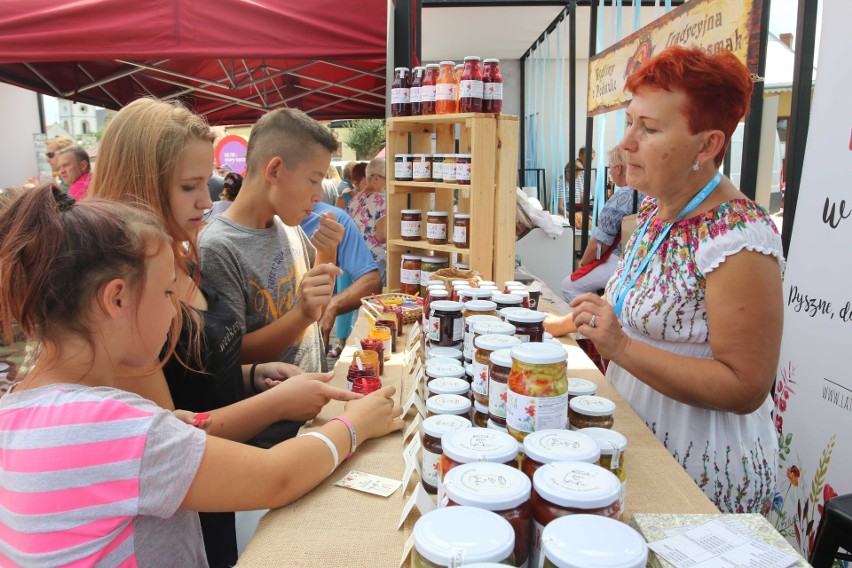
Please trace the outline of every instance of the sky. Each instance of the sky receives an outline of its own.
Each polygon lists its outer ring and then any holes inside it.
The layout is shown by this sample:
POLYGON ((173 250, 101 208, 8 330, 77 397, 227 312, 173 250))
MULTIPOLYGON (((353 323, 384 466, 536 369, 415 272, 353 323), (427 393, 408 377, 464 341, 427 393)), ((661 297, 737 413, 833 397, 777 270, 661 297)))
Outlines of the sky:
MULTIPOLYGON (((798 0, 771 0, 770 13, 770 32, 776 35, 787 32, 795 34, 798 5, 798 0)), ((58 100, 52 97, 46 96, 44 98, 46 124, 51 124, 58 121, 58 100)), ((815 66, 818 52, 822 6, 822 2, 820 2, 818 15, 817 36, 817 52, 815 55, 815 66)))

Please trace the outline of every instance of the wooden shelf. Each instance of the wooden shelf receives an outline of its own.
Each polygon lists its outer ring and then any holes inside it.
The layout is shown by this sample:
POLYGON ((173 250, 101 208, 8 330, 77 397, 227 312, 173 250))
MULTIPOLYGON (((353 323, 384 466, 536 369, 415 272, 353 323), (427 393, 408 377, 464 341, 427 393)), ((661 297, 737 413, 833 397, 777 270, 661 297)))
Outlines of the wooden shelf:
POLYGON ((429 243, 425 239, 418 241, 407 241, 400 239, 393 239, 387 241, 388 250, 403 251, 410 249, 424 251, 432 251, 444 253, 457 254, 467 258, 470 254, 470 249, 457 248, 452 244, 438 245, 429 243))

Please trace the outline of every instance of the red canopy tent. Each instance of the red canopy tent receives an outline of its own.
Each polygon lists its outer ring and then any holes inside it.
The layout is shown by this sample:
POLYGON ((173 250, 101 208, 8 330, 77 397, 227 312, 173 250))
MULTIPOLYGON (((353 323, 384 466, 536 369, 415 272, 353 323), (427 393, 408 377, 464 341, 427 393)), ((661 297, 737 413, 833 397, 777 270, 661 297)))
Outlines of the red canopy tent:
POLYGON ((216 125, 250 123, 267 110, 284 106, 302 109, 318 120, 385 116, 387 32, 387 3, 381 0, 353 3, 337 0, 219 0, 212 2, 184 0, 6 0, 0 13, 0 81, 62 98, 116 109, 141 96, 151 95, 166 99, 181 99, 216 125))

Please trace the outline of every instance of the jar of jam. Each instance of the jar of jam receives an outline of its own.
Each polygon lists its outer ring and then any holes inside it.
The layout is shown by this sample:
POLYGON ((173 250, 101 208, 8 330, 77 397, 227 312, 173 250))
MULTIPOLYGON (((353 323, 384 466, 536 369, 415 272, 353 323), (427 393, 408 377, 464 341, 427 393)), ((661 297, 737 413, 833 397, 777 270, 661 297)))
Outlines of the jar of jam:
POLYGON ((443 482, 447 506, 470 506, 494 512, 504 518, 512 525, 514 532, 514 556, 516 566, 527 566, 529 550, 532 513, 530 500, 531 494, 531 481, 515 468, 500 464, 481 462, 460 465, 448 473, 443 482))
POLYGON ((436 358, 448 358, 453 359, 460 363, 462 362, 462 352, 461 350, 449 347, 434 347, 431 351, 427 359, 427 364, 429 359, 436 358))
POLYGON ((432 181, 439 183, 443 182, 443 166, 444 154, 432 154, 432 181))
POLYGON ((436 85, 439 68, 439 64, 427 64, 425 70, 420 92, 421 104, 421 115, 432 115, 436 114, 436 85))
POLYGON ((568 380, 568 397, 569 405, 570 407, 570 402, 574 397, 581 396, 594 396, 597 391, 597 385, 593 382, 582 378, 570 377, 568 380))
POLYGON ((495 513, 478 508, 457 506, 436 509, 425 514, 416 521, 413 531, 414 547, 412 551, 411 568, 443 568, 460 566, 459 559, 463 557, 465 564, 477 562, 492 562, 514 565, 513 549, 514 541, 514 533, 510 523, 495 513))
POLYGON ((492 295, 492 299, 497 305, 498 311, 504 308, 511 307, 522 307, 522 298, 519 296, 511 294, 502 294, 496 293, 492 295))
POLYGON ((411 116, 417 116, 421 115, 422 109, 422 95, 421 95, 423 79, 424 77, 425 67, 415 67, 412 72, 412 78, 410 90, 411 116))
POLYGON ((421 257, 421 295, 425 295, 427 283, 431 280, 433 273, 449 267, 449 260, 446 258, 431 256, 425 257, 421 257))
POLYGON ((381 369, 381 363, 378 355, 375 351, 365 350, 357 350, 353 353, 352 360, 352 364, 358 367, 359 361, 363 365, 372 365, 375 370, 374 375, 378 376, 381 369))
POLYGON ((514 306, 510 307, 504 308, 498 310, 498 317, 503 321, 508 321, 509 317, 513 314, 520 313, 526 313, 527 309, 520 306, 514 306))
POLYGON ((375 338, 360 339, 361 350, 366 351, 373 351, 378 355, 379 371, 380 376, 384 371, 384 363, 385 359, 384 352, 384 344, 382 339, 375 338))
POLYGON ((508 436, 508 431, 506 427, 504 426, 499 425, 489 418, 487 422, 487 428, 490 429, 501 432, 502 433, 506 433, 508 436))
POLYGON ((453 289, 452 297, 453 301, 459 301, 459 295, 462 291, 470 288, 470 284, 454 284, 453 289))
POLYGON ((395 318, 393 319, 378 319, 375 323, 375 328, 386 328, 390 331, 391 348, 391 352, 397 352, 397 336, 398 338, 397 327, 398 322, 395 318))
POLYGON ((413 177, 413 163, 411 154, 396 154, 394 160, 394 179, 397 181, 412 181, 413 177))
POLYGON ((453 468, 464 463, 483 462, 501 463, 517 468, 517 457, 519 450, 519 445, 515 439, 508 435, 491 429, 473 427, 468 429, 447 433, 442 439, 443 454, 441 460, 441 474, 442 478, 453 468))
POLYGON ((432 166, 433 162, 431 156, 427 154, 413 154, 413 181, 418 182, 432 182, 432 166))
POLYGON ((357 363, 353 363, 349 365, 347 373, 347 390, 351 391, 353 383, 357 378, 374 377, 378 377, 378 371, 375 364, 361 362, 360 368, 357 363))
MULTIPOLYGON (((457 395, 467 398, 470 386, 464 378, 443 377, 439 377, 433 379, 427 383, 427 398, 432 396, 448 394, 457 395)), ((464 372, 462 368, 462 377, 464 372)))
POLYGON ((421 257, 412 255, 401 255, 400 289, 403 294, 410 294, 412 295, 419 294, 420 284, 421 257))
POLYGON ((507 427, 510 434, 522 441, 527 434, 540 430, 564 428, 566 424, 567 400, 566 351, 554 345, 541 343, 522 343, 512 348, 513 365, 509 378, 507 396, 507 427))
POLYGON ((417 241, 421 240, 422 210, 416 209, 403 209, 401 212, 401 238, 405 241, 417 241))
POLYGON ((390 330, 386 328, 382 328, 378 327, 371 328, 368 334, 368 339, 379 339, 383 344, 383 353, 384 361, 389 361, 392 354, 392 338, 390 330))
POLYGON ((444 154, 443 163, 443 183, 455 183, 456 179, 456 174, 457 154, 444 154))
POLYGON ((478 323, 499 323, 499 319, 492 315, 487 315, 487 313, 477 314, 479 313, 465 317, 465 332, 463 350, 463 358, 466 363, 471 363, 472 361, 475 350, 473 342, 474 340, 474 334, 472 326, 478 323))
POLYGON ((570 403, 570 409, 569 420, 571 429, 574 430, 593 427, 611 429, 614 423, 613 415, 616 409, 616 404, 607 398, 596 396, 577 396, 572 399, 570 403))
POLYGON ((482 112, 483 94, 483 80, 482 69, 480 65, 480 58, 475 56, 469 56, 464 58, 464 65, 459 88, 459 112, 463 113, 474 112, 482 112))
MULTIPOLYGON (((469 301, 490 301, 492 295, 491 291, 476 287, 477 288, 469 288, 462 293, 460 293, 460 301, 466 305, 469 301)), ((492 301, 494 311, 496 316, 496 305, 492 301)), ((458 269, 459 264, 456 264, 456 268, 458 269)))
POLYGON ((605 517, 581 514, 561 517, 555 520, 544 528, 541 539, 542 544, 543 566, 547 568, 572 568, 580 566, 587 568, 609 568, 617 566, 621 568, 644 568, 648 560, 648 548, 644 538, 636 530, 621 522, 605 517))
POLYGON ((622 484, 622 494, 626 494, 626 481, 625 454, 628 443, 627 438, 618 432, 610 429, 598 428, 585 428, 576 432, 584 434, 594 440, 598 445, 601 453, 600 462, 601 467, 607 469, 616 475, 622 484))
POLYGON ((395 74, 391 89, 392 100, 391 109, 391 113, 393 117, 402 116, 411 116, 410 87, 410 82, 409 69, 405 67, 396 67, 395 74))
POLYGON ((512 288, 509 293, 512 295, 520 296, 522 299, 521 307, 528 309, 530 309, 530 294, 527 290, 523 289, 516 288, 512 288))
POLYGON ((429 333, 437 333, 440 326, 438 320, 434 318, 433 313, 432 303, 436 301, 449 301, 449 294, 446 290, 440 289, 433 289, 430 287, 427 291, 427 299, 424 300, 424 315, 428 314, 428 324, 425 329, 429 333))
POLYGON ((447 357, 427 357, 426 362, 425 360, 426 365, 427 377, 428 375, 428 368, 433 365, 437 366, 438 365, 444 366, 445 365, 454 365, 463 366, 458 360, 447 357))
POLYGON ((453 242, 456 248, 468 249, 470 245, 470 215, 458 213, 454 215, 453 222, 453 242))
POLYGON ((441 358, 439 359, 428 359, 425 369, 425 374, 427 378, 427 382, 440 378, 455 378, 463 380, 464 374, 464 367, 457 362, 446 363, 441 361, 455 361, 447 358, 441 358))
POLYGON ((471 418, 474 425, 478 427, 484 428, 487 426, 488 414, 488 406, 482 404, 474 399, 473 405, 472 414, 471 418))
POLYGON ((382 383, 380 379, 374 376, 375 377, 360 377, 353 380, 351 391, 354 393, 366 395, 378 390, 382 388, 382 383))
POLYGON ((506 426, 506 403, 508 384, 508 379, 511 369, 512 362, 511 357, 511 349, 500 349, 492 352, 489 357, 490 363, 489 367, 488 404, 489 420, 505 430, 506 426))
POLYGON ((561 429, 559 430, 541 430, 530 434, 523 440, 523 456, 521 470, 532 480, 535 472, 543 465, 554 462, 573 461, 598 464, 601 454, 598 443, 590 437, 578 432, 561 429))
POLYGON ((523 287, 523 283, 519 281, 505 281, 504 284, 504 293, 509 293, 510 288, 519 287, 523 287))
POLYGON ((455 415, 468 417, 470 413, 471 403, 467 397, 458 395, 437 395, 429 397, 426 401, 427 417, 437 415, 455 415))
POLYGON ((534 526, 532 553, 531 557, 538 566, 544 527, 557 518, 578 514, 596 515, 618 520, 621 515, 621 507, 619 499, 622 487, 615 475, 597 465, 581 462, 554 462, 540 467, 533 476, 533 485, 532 502, 534 526))
POLYGON ((471 427, 471 422, 466 417, 455 415, 436 415, 427 418, 422 422, 423 437, 422 441, 421 478, 422 485, 427 492, 433 494, 437 493, 437 487, 439 482, 440 460, 442 453, 441 439, 445 433, 471 427))
POLYGON ((484 65, 483 78, 483 105, 482 112, 499 114, 502 113, 503 99, 503 80, 499 65, 499 59, 490 58, 483 61, 484 65))
POLYGON ((449 214, 445 211, 431 211, 427 213, 427 240, 429 244, 438 245, 447 243, 448 227, 448 220, 449 214))
POLYGON ((495 335, 487 334, 476 336, 474 340, 475 351, 472 364, 473 370, 473 383, 472 388, 474 399, 484 405, 489 405, 489 395, 488 391, 489 379, 490 356, 492 352, 502 349, 509 349, 521 343, 519 339, 510 335, 495 335))
POLYGON ((434 298, 430 305, 433 321, 437 322, 438 326, 439 346, 452 346, 463 341, 463 325, 462 306, 460 302, 444 301, 435 301, 434 298))
POLYGON ((482 280, 478 283, 480 288, 491 286, 495 286, 496 285, 494 281, 482 280))
POLYGON ((440 115, 456 113, 458 109, 457 102, 457 86, 454 74, 454 63, 451 61, 442 61, 440 64, 439 73, 436 82, 436 114, 440 115))
POLYGON ((471 185, 471 173, 472 169, 471 154, 456 154, 456 166, 455 171, 456 183, 459 185, 471 185))
MULTIPOLYGON (((469 293, 472 291, 479 291, 475 287, 461 291, 459 294, 459 299, 463 307, 464 315, 466 318, 480 315, 486 315, 495 318, 491 321, 499 321, 496 315, 496 303, 486 300, 470 299, 469 293)), ((467 333, 467 325, 465 330, 467 333)))
POLYGON ((525 309, 523 312, 515 311, 507 315, 507 321, 516 327, 515 336, 519 338, 522 342, 543 342, 544 327, 543 324, 545 317, 545 313, 525 309))

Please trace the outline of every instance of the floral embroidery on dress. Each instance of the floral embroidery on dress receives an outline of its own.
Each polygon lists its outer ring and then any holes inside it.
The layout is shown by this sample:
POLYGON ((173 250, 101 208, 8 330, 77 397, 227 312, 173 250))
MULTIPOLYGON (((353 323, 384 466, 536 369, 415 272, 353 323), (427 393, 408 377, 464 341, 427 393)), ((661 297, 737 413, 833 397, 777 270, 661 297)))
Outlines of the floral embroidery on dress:
POLYGON ((361 233, 384 278, 386 266, 386 245, 376 237, 376 227, 378 220, 386 215, 386 204, 384 192, 367 193, 364 191, 360 191, 352 196, 347 208, 347 212, 353 220, 361 233))

